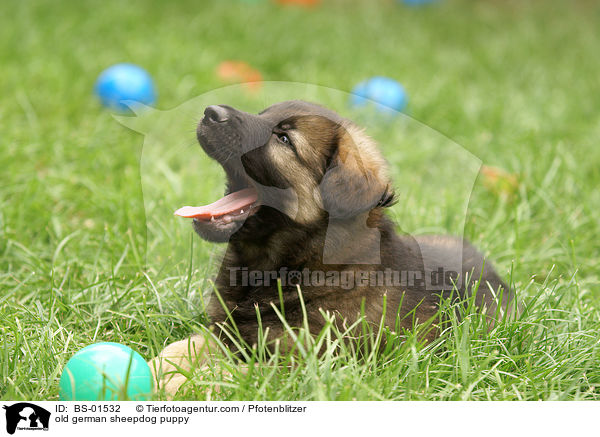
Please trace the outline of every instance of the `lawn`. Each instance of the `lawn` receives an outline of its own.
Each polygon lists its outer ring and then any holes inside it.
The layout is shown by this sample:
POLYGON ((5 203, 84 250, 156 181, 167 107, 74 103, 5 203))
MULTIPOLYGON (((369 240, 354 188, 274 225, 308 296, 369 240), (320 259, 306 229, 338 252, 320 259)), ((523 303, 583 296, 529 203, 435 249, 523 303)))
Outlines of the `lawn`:
POLYGON ((344 112, 345 96, 357 82, 376 74, 402 81, 410 96, 407 118, 366 123, 392 165, 401 200, 391 212, 402 230, 417 233, 462 233, 490 256, 502 276, 513 285, 524 307, 520 316, 487 330, 476 315, 455 322, 436 343, 422 344, 409 332, 399 339, 393 351, 365 358, 355 351, 328 345, 320 358, 309 345, 292 366, 279 365, 290 357, 255 352, 253 372, 240 373, 233 357, 224 355, 222 364, 234 374, 217 392, 208 387, 224 376, 193 377, 182 399, 267 400, 591 400, 600 398, 600 222, 596 215, 600 199, 600 110, 600 5, 593 1, 443 1, 428 7, 406 7, 394 1, 324 1, 321 7, 309 9, 230 0, 164 2, 74 1, 4 1, 0 38, 0 399, 57 400, 59 376, 66 361, 81 347, 100 340, 128 344, 149 360, 168 342, 183 339, 206 321, 201 304, 211 291, 210 276, 218 262, 218 249, 193 236, 189 224, 174 218, 171 211, 185 203, 212 201, 222 192, 222 173, 195 145, 194 127, 205 105, 231 99, 251 111, 279 98, 315 98, 344 112), (146 68, 156 81, 161 112, 121 121, 145 134, 126 128, 93 98, 93 84, 100 71, 117 62, 133 62, 146 68), (214 72, 220 61, 241 58, 261 71, 266 84, 260 97, 244 96, 239 88, 227 89, 214 72), (422 173, 439 150, 444 150, 431 174, 422 173), (473 166, 480 161, 488 168, 474 182, 473 166))

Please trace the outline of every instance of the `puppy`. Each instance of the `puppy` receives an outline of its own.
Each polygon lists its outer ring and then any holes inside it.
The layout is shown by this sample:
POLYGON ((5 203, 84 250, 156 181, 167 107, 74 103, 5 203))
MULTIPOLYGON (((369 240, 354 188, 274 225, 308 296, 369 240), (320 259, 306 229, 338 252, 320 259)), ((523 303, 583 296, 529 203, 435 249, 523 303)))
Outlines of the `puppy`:
MULTIPOLYGON (((336 315, 336 320, 351 323, 362 317, 373 326, 383 322, 392 329, 413 329, 416 324, 430 323, 438 314, 440 298, 455 293, 457 298, 465 298, 471 293, 474 281, 481 278, 475 301, 493 317, 500 297, 505 310, 511 298, 509 289, 482 255, 468 243, 458 238, 443 236, 408 236, 396 234, 394 224, 386 217, 385 209, 394 203, 394 193, 385 162, 374 142, 352 122, 321 106, 301 101, 289 101, 276 104, 255 115, 224 105, 207 107, 197 129, 197 137, 204 151, 224 168, 227 181, 224 198, 206 206, 181 208, 175 214, 193 219, 193 228, 205 240, 217 243, 228 243, 224 259, 215 282, 220 298, 213 298, 207 310, 217 329, 211 334, 204 333, 168 346, 151 364, 160 387, 173 394, 185 380, 184 372, 206 361, 215 345, 210 336, 219 336, 227 345, 229 337, 222 330, 235 328, 248 346, 257 343, 259 326, 257 311, 262 327, 269 329, 269 339, 282 339, 285 329, 277 310, 284 307, 286 323, 293 327, 302 327, 305 313, 311 333, 317 334, 325 324, 322 312, 336 315), (281 282, 281 303, 277 281, 281 282)), ((439 333, 434 322, 422 335, 430 341, 439 333)))

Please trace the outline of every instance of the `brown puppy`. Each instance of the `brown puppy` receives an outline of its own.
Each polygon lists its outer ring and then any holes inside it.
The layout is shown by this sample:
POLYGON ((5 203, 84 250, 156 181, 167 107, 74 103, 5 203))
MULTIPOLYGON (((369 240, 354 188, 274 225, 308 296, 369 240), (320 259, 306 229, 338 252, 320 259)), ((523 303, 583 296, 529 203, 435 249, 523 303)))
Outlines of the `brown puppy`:
MULTIPOLYGON (((441 296, 457 290, 460 298, 469 295, 473 281, 464 281, 465 275, 482 281, 475 300, 492 315, 497 307, 496 294, 505 291, 503 306, 509 301, 508 288, 479 252, 461 239, 443 236, 408 237, 396 235, 394 226, 384 213, 394 200, 392 183, 388 176, 386 163, 372 140, 352 122, 323 107, 299 101, 275 104, 256 116, 224 105, 207 107, 197 131, 199 141, 205 152, 224 168, 227 178, 226 197, 208 206, 183 208, 176 213, 193 219, 194 230, 204 239, 213 242, 228 242, 225 257, 215 283, 222 300, 214 298, 208 310, 211 321, 221 327, 236 326, 247 345, 256 344, 258 333, 257 309, 264 329, 269 327, 269 339, 282 338, 285 329, 275 308, 280 308, 277 280, 281 280, 286 322, 293 327, 302 327, 303 315, 297 284, 301 290, 311 333, 318 333, 324 326, 323 311, 336 315, 338 320, 352 322, 363 314, 367 321, 379 325, 383 315, 387 327, 410 329, 435 317, 441 296)), ((213 334, 204 334, 170 345, 151 363, 163 388, 173 394, 185 379, 177 370, 186 370, 203 362, 214 345, 209 335, 218 335, 228 343, 220 328, 213 334)), ((430 339, 438 332, 432 328, 423 335, 430 339)))

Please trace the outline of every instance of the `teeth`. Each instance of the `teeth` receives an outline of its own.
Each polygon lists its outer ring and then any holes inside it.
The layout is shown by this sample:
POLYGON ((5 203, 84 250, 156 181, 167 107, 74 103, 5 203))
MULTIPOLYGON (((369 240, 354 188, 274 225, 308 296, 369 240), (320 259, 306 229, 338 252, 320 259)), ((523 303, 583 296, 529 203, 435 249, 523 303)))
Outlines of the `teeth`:
POLYGON ((215 221, 215 217, 213 215, 211 218, 211 222, 214 222, 215 221))
POLYGON ((244 211, 242 208, 240 212, 242 215, 244 212, 244 211))

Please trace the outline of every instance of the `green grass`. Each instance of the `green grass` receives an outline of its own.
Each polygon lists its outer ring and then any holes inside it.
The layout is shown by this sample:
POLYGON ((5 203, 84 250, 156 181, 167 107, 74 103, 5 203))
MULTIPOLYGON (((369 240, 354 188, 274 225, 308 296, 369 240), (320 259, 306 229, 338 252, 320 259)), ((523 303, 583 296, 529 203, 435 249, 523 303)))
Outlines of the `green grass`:
MULTIPOLYGON (((201 303, 210 291, 209 276, 217 263, 214 247, 192 237, 189 227, 173 219, 170 212, 184 201, 213 199, 221 190, 221 172, 194 147, 194 121, 209 98, 224 96, 213 70, 222 59, 243 59, 260 70, 265 80, 310 83, 345 91, 367 76, 382 75, 398 78, 410 93, 409 113, 417 121, 398 122, 392 134, 382 125, 369 126, 392 164, 402 198, 392 213, 405 231, 455 233, 460 230, 461 195, 441 191, 435 209, 430 200, 437 194, 419 173, 435 148, 460 145, 487 164, 518 175, 519 185, 512 196, 501 196, 478 179, 470 199, 464 234, 491 256, 504 278, 511 279, 526 309, 521 317, 487 330, 477 314, 455 323, 434 344, 422 345, 407 332, 392 351, 365 359, 357 351, 342 347, 334 352, 336 331, 320 359, 311 344, 287 367, 290 357, 256 353, 254 370, 243 375, 231 355, 222 358, 234 377, 212 399, 396 399, 400 400, 521 399, 599 399, 600 379, 599 203, 600 72, 600 7, 594 1, 448 1, 427 8, 405 8, 391 1, 328 1, 315 11, 223 0, 202 2, 94 2, 6 1, 1 7, 4 24, 0 28, 0 384, 0 399, 57 399, 60 370, 75 350, 95 341, 114 341, 132 346, 150 359, 168 342, 184 338, 205 322, 201 303), (151 72, 159 90, 158 109, 170 109, 188 102, 175 112, 161 113, 165 129, 150 139, 121 126, 92 97, 93 80, 104 67, 123 60, 138 63, 151 72)), ((187 398, 207 397, 206 380, 195 375, 187 398)))

